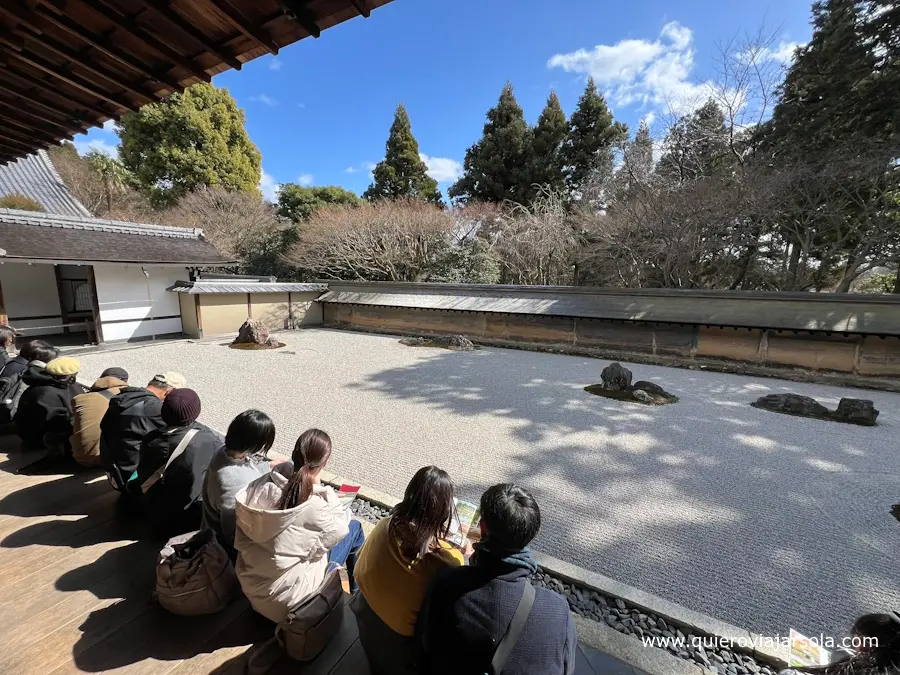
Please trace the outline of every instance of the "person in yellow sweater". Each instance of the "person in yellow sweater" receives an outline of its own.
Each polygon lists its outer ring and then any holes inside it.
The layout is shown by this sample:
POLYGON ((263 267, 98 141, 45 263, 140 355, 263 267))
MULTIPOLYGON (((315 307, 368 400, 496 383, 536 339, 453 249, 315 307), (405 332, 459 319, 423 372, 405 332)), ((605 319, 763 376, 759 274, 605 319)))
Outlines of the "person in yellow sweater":
POLYGON ((454 506, 452 481, 446 472, 432 465, 419 470, 408 484, 403 501, 394 508, 391 516, 379 522, 368 537, 356 563, 354 575, 360 589, 350 604, 356 616, 361 643, 369 661, 373 675, 411 675, 417 672, 417 644, 414 636, 418 615, 427 591, 434 577, 444 569, 462 566, 464 562, 463 552, 446 542, 454 506))

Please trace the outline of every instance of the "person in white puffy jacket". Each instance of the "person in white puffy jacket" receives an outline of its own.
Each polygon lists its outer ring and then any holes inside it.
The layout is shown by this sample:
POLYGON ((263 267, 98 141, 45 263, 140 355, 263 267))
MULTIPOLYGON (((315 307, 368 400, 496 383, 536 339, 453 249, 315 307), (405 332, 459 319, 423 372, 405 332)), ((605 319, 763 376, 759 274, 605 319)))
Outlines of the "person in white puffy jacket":
POLYGON ((331 440, 325 432, 312 428, 301 435, 292 454, 293 472, 289 477, 284 475, 292 467, 285 463, 246 486, 236 496, 236 522, 235 547, 238 552, 236 571, 244 593, 256 611, 275 623, 281 621, 288 612, 315 592, 323 581, 330 563, 346 564, 351 578, 356 555, 365 540, 360 524, 350 519, 349 509, 342 504, 332 488, 321 485, 319 477, 331 454, 331 440))

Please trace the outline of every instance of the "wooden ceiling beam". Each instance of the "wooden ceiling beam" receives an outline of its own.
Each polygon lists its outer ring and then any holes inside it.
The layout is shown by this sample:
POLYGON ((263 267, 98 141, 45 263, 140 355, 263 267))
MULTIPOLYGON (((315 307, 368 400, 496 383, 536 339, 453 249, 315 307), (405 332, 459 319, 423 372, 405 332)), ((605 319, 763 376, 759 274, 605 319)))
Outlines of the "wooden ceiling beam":
MULTIPOLYGON (((151 92, 131 84, 118 75, 86 59, 84 55, 70 49, 50 36, 39 32, 32 28, 24 28, 20 25, 18 34, 76 65, 88 72, 107 81, 131 94, 146 103, 155 102, 159 97, 155 92, 151 92)), ((0 10, 11 14, 7 8, 0 10)))
MULTIPOLYGON (((7 102, 7 106, 14 109, 20 117, 31 118, 45 124, 54 129, 64 130, 68 133, 79 133, 85 131, 89 128, 88 124, 67 116, 59 111, 58 107, 50 106, 39 99, 24 97, 19 91, 9 88, 5 82, 0 81, 0 91, 24 103, 20 107, 14 107, 7 102), (50 114, 38 112, 35 108, 46 108, 50 114)), ((39 125, 29 122, 22 122, 35 127, 39 125)))
POLYGON ((307 33, 315 38, 319 38, 321 34, 321 30, 316 23, 316 18, 303 0, 279 0, 279 4, 283 7, 287 16, 299 24, 307 33))
POLYGON ((58 132, 50 131, 43 127, 22 120, 14 107, 0 103, 0 119, 6 126, 6 132, 25 141, 28 141, 34 138, 38 138, 53 142, 56 142, 63 139, 69 140, 73 140, 73 135, 61 129, 58 132))
MULTIPOLYGON (((34 94, 24 89, 20 89, 13 86, 8 81, 0 82, 0 90, 6 89, 26 101, 40 105, 45 108, 65 116, 72 120, 78 126, 83 119, 90 125, 99 125, 103 123, 99 120, 112 116, 109 112, 84 103, 71 97, 71 107, 67 107, 63 104, 51 104, 34 97, 34 94), (99 119, 92 119, 84 113, 90 113, 99 119)), ((33 77, 5 68, 0 68, 0 73, 5 71, 19 79, 24 79, 31 88, 46 92, 55 97, 66 97, 65 92, 61 92, 58 86, 54 86, 39 78, 33 77)))
POLYGON ((174 64, 180 66, 202 81, 211 82, 211 76, 195 63, 167 45, 143 28, 131 18, 113 10, 105 4, 105 0, 78 0, 112 23, 120 30, 126 32, 133 37, 168 59, 174 64))
MULTIPOLYGON (((7 45, 0 44, 0 50, 13 58, 30 66, 93 97, 103 100, 119 108, 130 110, 137 110, 140 106, 133 102, 112 94, 108 94, 98 87, 84 80, 72 72, 55 64, 28 52, 18 52, 7 45)), ((96 108, 95 111, 102 116, 110 116, 109 112, 96 108)))
POLYGON ((156 81, 174 91, 180 90, 180 84, 174 79, 165 74, 155 72, 151 67, 114 46, 113 42, 108 38, 91 33, 64 14, 59 15, 43 5, 35 7, 35 13, 54 26, 76 37, 88 45, 94 48, 109 58, 129 68, 147 78, 156 81))
POLYGON ((351 3, 361 16, 365 18, 369 18, 371 14, 371 10, 366 6, 366 0, 351 0, 351 3))
POLYGON ((0 142, 3 142, 13 147, 17 147, 21 150, 27 153, 34 152, 38 147, 46 144, 46 141, 40 141, 38 146, 33 142, 25 141, 11 133, 6 129, 2 129, 0 132, 0 142))
POLYGON ((219 9, 233 27, 249 38, 253 40, 265 48, 271 54, 276 56, 279 52, 279 47, 262 28, 258 28, 252 24, 243 17, 229 4, 228 0, 208 0, 218 9, 219 9))
POLYGON ((242 64, 234 55, 229 53, 211 40, 193 25, 170 7, 166 0, 138 0, 141 4, 157 14, 186 34, 204 49, 215 56, 224 63, 237 70, 241 70, 242 64))
POLYGON ((39 146, 34 146, 26 144, 22 144, 0 138, 0 151, 16 156, 21 156, 33 153, 37 150, 39 146))

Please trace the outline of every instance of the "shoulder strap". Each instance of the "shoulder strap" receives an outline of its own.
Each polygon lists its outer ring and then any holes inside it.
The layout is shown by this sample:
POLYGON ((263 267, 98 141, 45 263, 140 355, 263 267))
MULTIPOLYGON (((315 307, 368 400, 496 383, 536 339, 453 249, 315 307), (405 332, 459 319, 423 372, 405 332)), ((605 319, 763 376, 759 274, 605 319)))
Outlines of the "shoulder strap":
POLYGON ((185 435, 170 455, 165 465, 155 472, 140 486, 143 493, 148 492, 163 476, 168 468, 186 449, 193 438, 200 430, 192 427, 185 435))
POLYGON ((515 646, 521 634, 533 606, 536 591, 530 582, 526 580, 524 591, 511 622, 499 643, 492 659, 490 671, 491 675, 500 675, 508 658, 515 646))
POLYGON ((108 389, 102 389, 104 390, 99 390, 94 393, 98 393, 102 396, 108 400, 110 400, 116 395, 108 389))

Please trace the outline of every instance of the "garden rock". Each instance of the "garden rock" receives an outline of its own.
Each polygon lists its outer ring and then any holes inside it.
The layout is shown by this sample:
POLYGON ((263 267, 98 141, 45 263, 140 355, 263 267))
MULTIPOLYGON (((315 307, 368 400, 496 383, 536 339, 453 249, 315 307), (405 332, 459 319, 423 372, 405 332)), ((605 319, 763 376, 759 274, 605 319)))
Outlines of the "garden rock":
POLYGON ((787 393, 789 394, 773 394, 762 397, 750 404, 754 407, 779 413, 811 418, 868 426, 875 426, 879 411, 875 409, 872 401, 848 398, 842 398, 835 412, 829 409, 811 397, 787 393))
POLYGON ((872 426, 876 425, 876 421, 879 414, 878 410, 874 408, 873 401, 860 399, 846 398, 842 398, 839 403, 838 407, 834 414, 835 418, 851 423, 872 426))
POLYGON ((248 318, 242 325, 239 330, 238 335, 232 344, 254 344, 265 345, 269 339, 269 329, 262 321, 250 318, 248 318))
POLYGON ((602 370, 601 375, 602 388, 609 391, 627 391, 631 388, 632 378, 632 372, 617 362, 613 362, 602 370))
POLYGON ((421 337, 407 338, 400 340, 401 344, 408 346, 419 347, 429 347, 442 348, 457 351, 475 351, 477 348, 472 341, 465 336, 461 335, 439 335, 431 337, 421 337))

